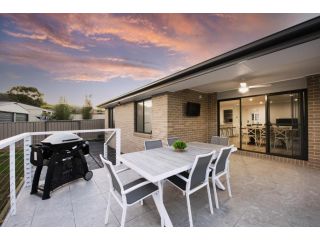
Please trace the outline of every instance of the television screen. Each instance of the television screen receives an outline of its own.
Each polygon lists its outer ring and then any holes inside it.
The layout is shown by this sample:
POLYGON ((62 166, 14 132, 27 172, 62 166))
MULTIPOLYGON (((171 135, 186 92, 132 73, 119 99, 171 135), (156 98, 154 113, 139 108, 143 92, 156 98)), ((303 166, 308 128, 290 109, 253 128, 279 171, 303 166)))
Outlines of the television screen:
POLYGON ((186 113, 187 116, 200 116, 200 104, 198 103, 187 102, 186 113))

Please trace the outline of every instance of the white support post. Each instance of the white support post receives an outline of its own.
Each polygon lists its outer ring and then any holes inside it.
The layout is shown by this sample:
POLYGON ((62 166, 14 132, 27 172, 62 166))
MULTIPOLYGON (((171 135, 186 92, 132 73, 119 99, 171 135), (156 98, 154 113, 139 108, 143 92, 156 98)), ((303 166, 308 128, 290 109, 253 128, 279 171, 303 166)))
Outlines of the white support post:
POLYGON ((108 142, 105 142, 104 145, 104 151, 103 155, 106 160, 108 157, 108 142))
POLYGON ((120 163, 119 159, 121 152, 121 129, 115 129, 116 133, 116 165, 119 165, 120 163))
POLYGON ((31 154, 31 150, 30 146, 32 143, 32 137, 30 136, 28 136, 24 138, 24 181, 25 187, 30 187, 31 185, 31 180, 32 176, 31 175, 32 171, 32 167, 30 161, 31 154))
POLYGON ((15 143, 11 143, 13 144, 10 144, 10 207, 11 215, 15 215, 16 213, 16 192, 15 173, 15 143))

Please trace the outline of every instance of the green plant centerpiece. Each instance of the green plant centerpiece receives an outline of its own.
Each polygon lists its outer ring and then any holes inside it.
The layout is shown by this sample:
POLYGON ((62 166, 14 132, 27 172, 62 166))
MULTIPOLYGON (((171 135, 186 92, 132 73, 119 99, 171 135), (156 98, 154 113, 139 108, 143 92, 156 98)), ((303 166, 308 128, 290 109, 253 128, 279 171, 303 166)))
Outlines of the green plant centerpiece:
POLYGON ((185 150, 187 146, 188 145, 184 142, 180 140, 178 140, 174 142, 173 147, 175 151, 181 152, 185 151, 185 150))

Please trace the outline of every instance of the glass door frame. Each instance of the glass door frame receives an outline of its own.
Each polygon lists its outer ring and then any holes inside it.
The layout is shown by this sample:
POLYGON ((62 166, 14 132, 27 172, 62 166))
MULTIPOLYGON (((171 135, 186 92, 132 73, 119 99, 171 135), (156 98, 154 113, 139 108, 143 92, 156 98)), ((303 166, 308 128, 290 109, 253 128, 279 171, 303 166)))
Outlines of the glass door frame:
POLYGON ((220 102, 236 100, 239 100, 240 116, 239 123, 240 121, 240 145, 239 150, 245 151, 264 154, 283 157, 304 160, 308 160, 308 112, 307 89, 300 89, 298 90, 286 91, 271 93, 253 95, 224 99, 217 100, 217 132, 220 137, 220 102), (302 151, 300 156, 291 156, 280 154, 270 152, 270 125, 271 127, 270 118, 270 110, 269 97, 272 96, 284 94, 289 94, 291 93, 297 93, 301 96, 300 111, 302 131, 301 143, 301 147, 302 151), (261 152, 243 149, 242 146, 242 128, 241 130, 242 124, 242 103, 241 99, 251 97, 256 97, 259 96, 266 96, 265 107, 265 112, 266 138, 266 147, 265 152, 261 152))
MULTIPOLYGON (((307 93, 307 89, 299 89, 301 90, 296 90, 280 92, 266 94, 267 96, 266 121, 267 131, 266 133, 268 137, 267 137, 266 141, 267 147, 266 145, 267 154, 271 155, 284 157, 289 158, 304 160, 308 160, 308 108, 307 93), (272 125, 270 121, 270 104, 269 97, 272 96, 282 95, 284 94, 298 94, 301 99, 300 105, 300 109, 301 127, 301 154, 298 156, 290 156, 283 154, 272 153, 270 149, 270 133, 271 125, 272 125)), ((291 101, 291 119, 293 116, 293 112, 292 110, 293 106, 291 101)))

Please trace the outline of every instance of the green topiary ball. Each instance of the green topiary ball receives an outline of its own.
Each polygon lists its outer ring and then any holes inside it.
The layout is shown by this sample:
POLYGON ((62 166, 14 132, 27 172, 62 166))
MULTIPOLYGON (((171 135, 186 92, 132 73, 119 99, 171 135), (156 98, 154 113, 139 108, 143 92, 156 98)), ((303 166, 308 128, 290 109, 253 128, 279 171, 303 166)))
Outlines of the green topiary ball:
POLYGON ((184 150, 187 146, 187 144, 185 142, 178 140, 174 142, 173 147, 175 149, 184 150))

